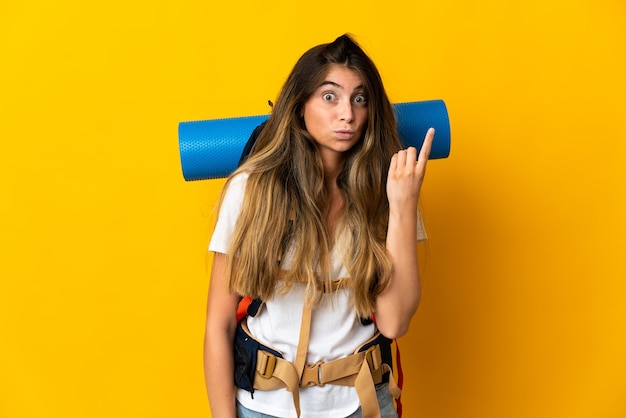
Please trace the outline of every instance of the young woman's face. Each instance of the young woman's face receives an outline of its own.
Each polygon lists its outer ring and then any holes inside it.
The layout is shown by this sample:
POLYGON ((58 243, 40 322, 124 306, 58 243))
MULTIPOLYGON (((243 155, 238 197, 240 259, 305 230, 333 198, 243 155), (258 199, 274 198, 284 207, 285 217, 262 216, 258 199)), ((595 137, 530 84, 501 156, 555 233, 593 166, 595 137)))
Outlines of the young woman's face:
POLYGON ((323 82, 308 99, 304 106, 304 120, 307 130, 317 144, 323 157, 333 154, 342 154, 352 148, 361 138, 367 123, 368 112, 367 101, 361 77, 354 71, 344 66, 333 64, 323 82))

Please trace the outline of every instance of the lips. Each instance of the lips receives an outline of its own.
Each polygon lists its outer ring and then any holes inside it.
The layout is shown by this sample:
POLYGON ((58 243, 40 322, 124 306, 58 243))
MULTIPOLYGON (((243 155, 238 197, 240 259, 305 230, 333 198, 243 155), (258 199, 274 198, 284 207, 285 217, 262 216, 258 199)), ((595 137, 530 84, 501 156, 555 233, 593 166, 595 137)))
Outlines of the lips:
POLYGON ((334 131, 338 138, 343 139, 349 139, 353 136, 355 132, 350 130, 338 130, 334 131))

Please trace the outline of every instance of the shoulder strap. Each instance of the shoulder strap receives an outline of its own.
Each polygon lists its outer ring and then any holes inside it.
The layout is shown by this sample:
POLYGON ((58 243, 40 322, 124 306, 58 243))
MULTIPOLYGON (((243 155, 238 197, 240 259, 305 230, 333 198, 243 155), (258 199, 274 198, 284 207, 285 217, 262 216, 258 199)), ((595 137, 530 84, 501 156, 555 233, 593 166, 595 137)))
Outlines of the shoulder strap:
POLYGON ((260 125, 255 128, 247 141, 245 145, 241 156, 238 162, 238 166, 239 166, 246 161, 252 150, 255 143, 266 124, 267 120, 260 125))
POLYGON ((245 316, 249 316, 253 317, 257 315, 261 308, 263 304, 262 300, 258 298, 253 299, 253 298, 249 296, 245 296, 240 301, 237 309, 236 316, 237 322, 241 322, 241 321, 245 316))

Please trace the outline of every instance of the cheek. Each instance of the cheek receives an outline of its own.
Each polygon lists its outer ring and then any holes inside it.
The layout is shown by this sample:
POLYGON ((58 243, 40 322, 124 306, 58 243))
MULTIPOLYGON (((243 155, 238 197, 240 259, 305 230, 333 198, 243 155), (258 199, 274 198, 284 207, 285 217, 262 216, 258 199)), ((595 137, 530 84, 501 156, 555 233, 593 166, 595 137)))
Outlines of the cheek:
POLYGON ((368 108, 366 107, 357 107, 355 110, 355 115, 362 123, 366 123, 368 116, 368 108))
POLYGON ((363 112, 359 112, 357 115, 358 120, 360 125, 362 129, 365 129, 367 127, 368 119, 368 114, 367 109, 364 109, 363 112))
POLYGON ((303 119, 305 127, 309 132, 318 130, 322 122, 322 118, 320 114, 313 109, 309 108, 304 111, 303 115, 303 119))

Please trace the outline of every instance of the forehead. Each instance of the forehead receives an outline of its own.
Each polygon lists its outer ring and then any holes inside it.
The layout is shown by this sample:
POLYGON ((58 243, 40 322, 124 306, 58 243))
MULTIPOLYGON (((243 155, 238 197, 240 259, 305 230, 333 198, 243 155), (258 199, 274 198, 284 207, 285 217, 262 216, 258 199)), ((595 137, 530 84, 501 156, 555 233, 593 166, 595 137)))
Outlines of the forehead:
POLYGON ((351 90, 363 89, 363 81, 359 73, 344 65, 332 64, 322 79, 319 87, 330 85, 332 85, 340 89, 351 90))

